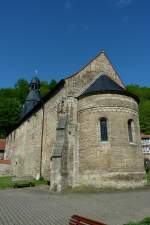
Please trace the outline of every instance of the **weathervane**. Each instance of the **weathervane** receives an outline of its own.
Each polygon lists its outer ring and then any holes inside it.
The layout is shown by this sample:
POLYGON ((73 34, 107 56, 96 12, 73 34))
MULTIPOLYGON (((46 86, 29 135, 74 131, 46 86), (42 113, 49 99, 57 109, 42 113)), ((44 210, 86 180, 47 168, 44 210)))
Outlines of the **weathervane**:
POLYGON ((35 70, 35 74, 38 75, 38 70, 35 70))

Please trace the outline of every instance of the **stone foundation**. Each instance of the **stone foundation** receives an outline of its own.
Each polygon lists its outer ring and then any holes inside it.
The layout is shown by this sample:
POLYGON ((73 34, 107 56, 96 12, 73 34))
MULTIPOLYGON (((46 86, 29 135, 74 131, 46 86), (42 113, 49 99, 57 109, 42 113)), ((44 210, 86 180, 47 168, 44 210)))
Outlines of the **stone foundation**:
POLYGON ((0 176, 9 176, 10 174, 10 160, 0 160, 0 176))
POLYGON ((123 189, 138 188, 143 187, 146 185, 145 172, 133 172, 129 173, 121 172, 123 173, 115 172, 106 173, 94 172, 95 173, 88 172, 90 173, 86 173, 79 176, 78 182, 77 182, 72 186, 75 187, 84 186, 96 188, 105 189, 123 189))

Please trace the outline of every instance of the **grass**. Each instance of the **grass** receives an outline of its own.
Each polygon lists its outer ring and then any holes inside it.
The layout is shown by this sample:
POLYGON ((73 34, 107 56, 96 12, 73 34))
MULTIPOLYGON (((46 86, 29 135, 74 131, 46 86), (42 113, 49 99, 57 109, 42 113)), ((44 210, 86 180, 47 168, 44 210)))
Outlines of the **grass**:
POLYGON ((42 178, 38 180, 34 180, 32 181, 35 186, 43 184, 48 184, 48 181, 43 179, 44 178, 42 178))
POLYGON ((21 181, 21 180, 16 182, 15 185, 12 181, 12 177, 10 176, 2 176, 4 177, 0 177, 0 189, 5 189, 17 187, 24 187, 31 186, 35 186, 43 184, 48 184, 48 182, 43 179, 36 180, 26 181, 21 181))
POLYGON ((11 180, 11 176, 2 176, 4 177, 0 177, 0 189, 13 188, 13 185, 11 180))
POLYGON ((148 217, 142 220, 143 221, 135 222, 130 222, 127 224, 123 224, 126 225, 150 225, 150 217, 148 217))

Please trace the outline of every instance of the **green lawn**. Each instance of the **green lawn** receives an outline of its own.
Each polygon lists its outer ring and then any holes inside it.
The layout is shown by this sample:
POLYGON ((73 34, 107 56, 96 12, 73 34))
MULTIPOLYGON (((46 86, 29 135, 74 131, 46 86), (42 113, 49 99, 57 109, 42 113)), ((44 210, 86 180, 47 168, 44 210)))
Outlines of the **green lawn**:
MULTIPOLYGON (((0 177, 0 189, 13 188, 14 186, 14 184, 12 182, 12 177, 10 176, 2 176, 4 177, 0 177)), ((34 186, 35 186, 43 184, 47 184, 47 181, 43 180, 45 179, 42 179, 38 180, 32 180, 33 187, 34 186)), ((17 183, 22 184, 26 184, 29 182, 27 181, 19 181, 17 183)), ((22 185, 22 187, 25 186, 29 186, 27 185, 22 185)))
POLYGON ((3 176, 5 177, 0 177, 0 189, 11 188, 13 187, 13 185, 11 181, 11 177, 9 176, 3 176))

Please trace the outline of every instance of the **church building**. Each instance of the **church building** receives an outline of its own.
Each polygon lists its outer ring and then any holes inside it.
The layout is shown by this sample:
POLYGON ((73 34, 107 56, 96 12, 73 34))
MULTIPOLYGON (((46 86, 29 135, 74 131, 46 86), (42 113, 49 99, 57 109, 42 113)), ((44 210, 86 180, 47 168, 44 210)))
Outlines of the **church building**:
POLYGON ((7 137, 5 154, 4 158, 11 160, 10 174, 18 176, 32 176, 37 179, 41 177, 50 181, 50 189, 54 191, 61 191, 67 188, 72 188, 80 186, 99 188, 119 188, 138 187, 143 185, 145 173, 144 169, 143 156, 140 135, 138 108, 139 101, 138 97, 128 92, 125 87, 120 77, 111 63, 106 53, 100 52, 98 55, 76 73, 60 81, 51 92, 42 98, 40 95, 40 82, 37 77, 33 78, 30 85, 30 90, 22 109, 20 121, 7 137))

